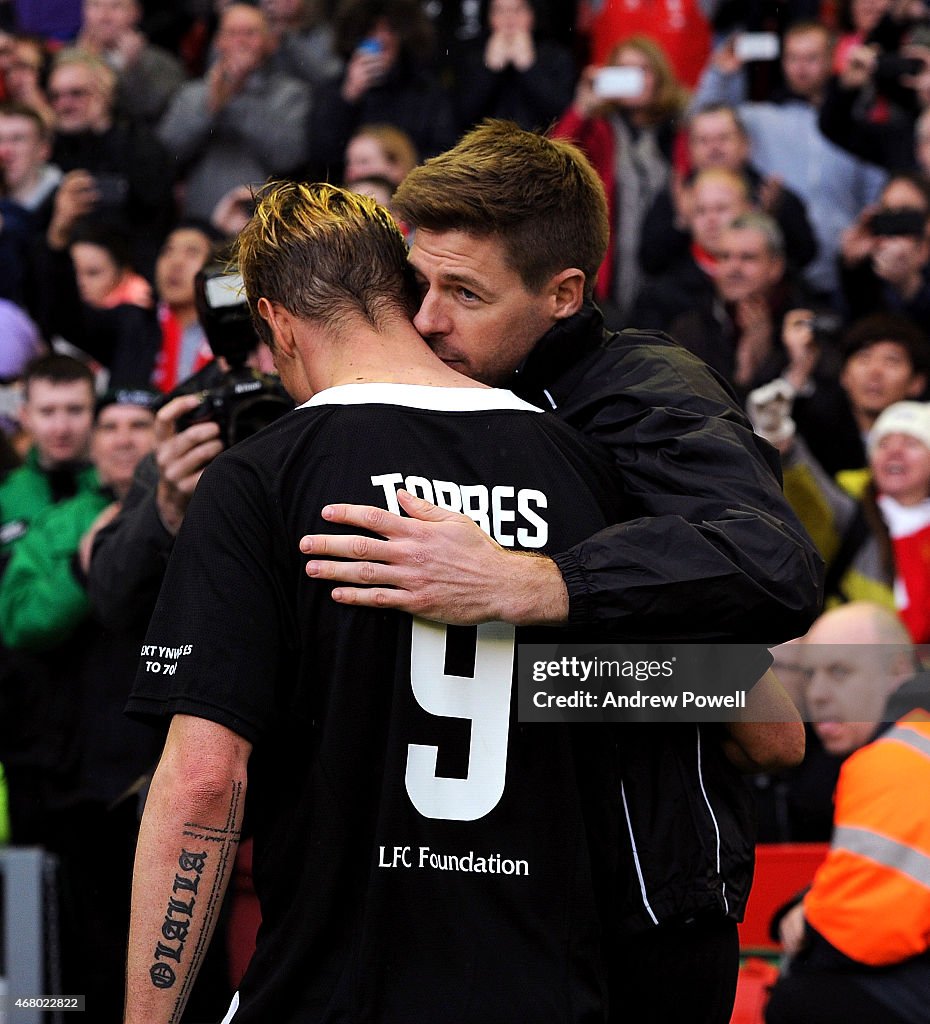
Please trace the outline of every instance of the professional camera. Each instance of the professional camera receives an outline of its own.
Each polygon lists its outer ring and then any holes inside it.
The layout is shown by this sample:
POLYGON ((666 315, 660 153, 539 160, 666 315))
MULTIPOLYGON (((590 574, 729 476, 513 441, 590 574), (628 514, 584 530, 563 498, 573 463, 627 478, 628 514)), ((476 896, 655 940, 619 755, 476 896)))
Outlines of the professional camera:
POLYGON ((220 382, 206 391, 199 407, 178 418, 176 426, 179 432, 196 423, 213 421, 219 423, 221 440, 228 447, 260 430, 293 408, 293 404, 277 377, 262 373, 247 366, 247 359, 259 343, 247 304, 241 274, 227 270, 222 264, 208 264, 195 278, 195 291, 198 317, 214 355, 225 359, 230 368, 220 382))

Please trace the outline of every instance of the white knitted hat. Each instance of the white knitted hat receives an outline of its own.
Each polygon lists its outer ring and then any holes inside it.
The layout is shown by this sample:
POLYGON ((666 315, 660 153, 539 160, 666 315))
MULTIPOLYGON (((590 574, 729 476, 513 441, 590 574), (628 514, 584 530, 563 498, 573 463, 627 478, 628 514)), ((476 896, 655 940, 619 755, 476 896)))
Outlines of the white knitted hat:
POLYGON ((870 455, 882 438, 893 433, 900 433, 915 438, 930 450, 930 403, 911 401, 900 401, 890 406, 881 413, 869 434, 868 444, 870 455))

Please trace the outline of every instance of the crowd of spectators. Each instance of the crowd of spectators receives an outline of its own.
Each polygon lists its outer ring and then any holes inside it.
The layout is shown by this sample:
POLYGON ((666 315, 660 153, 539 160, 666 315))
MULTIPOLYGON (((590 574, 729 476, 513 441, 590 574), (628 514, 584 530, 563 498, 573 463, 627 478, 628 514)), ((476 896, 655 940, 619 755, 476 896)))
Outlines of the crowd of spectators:
MULTIPOLYGON (((0 3, 0 681, 33 680, 23 693, 70 673, 99 688, 108 633, 87 593, 92 538, 117 514, 129 488, 108 469, 106 440, 137 420, 120 472, 154 446, 145 522, 158 542, 156 580, 199 471, 220 448, 207 425, 175 433, 173 421, 196 403, 175 404, 152 439, 149 391, 167 396, 213 361, 194 306, 194 276, 248 220, 254 189, 271 177, 326 178, 389 201, 406 174, 488 116, 575 141, 587 154, 607 189, 613 237, 595 289, 609 326, 660 329, 702 357, 743 399, 758 431, 781 450, 788 494, 828 561, 830 601, 867 597, 898 613, 916 643, 930 642, 930 566, 913 537, 925 533, 930 497, 928 375, 930 371, 930 5, 916 0, 740 0, 459 0, 262 0, 247 2, 86 0, 48 4, 0 3), (56 614, 20 600, 41 558, 51 558, 65 585, 32 592, 56 614), (31 616, 54 629, 30 631, 31 616), (50 427, 59 411, 71 424, 50 427), (28 490, 27 515, 16 503, 28 490)), ((48 749, 21 750, 5 736, 2 750, 27 799, 62 816, 40 825, 13 799, 14 839, 46 842, 67 858, 75 806, 89 821, 130 785, 140 758, 97 776, 94 758, 64 786, 46 776, 48 749)), ((803 836, 773 827, 771 838, 827 839, 829 811, 803 836)), ((93 737, 103 728, 76 710, 72 720, 93 737)), ((136 621, 116 645, 122 656, 140 635, 136 621)), ((74 765, 87 752, 70 744, 61 763, 74 765)), ((134 595, 109 603, 117 620, 134 595)))

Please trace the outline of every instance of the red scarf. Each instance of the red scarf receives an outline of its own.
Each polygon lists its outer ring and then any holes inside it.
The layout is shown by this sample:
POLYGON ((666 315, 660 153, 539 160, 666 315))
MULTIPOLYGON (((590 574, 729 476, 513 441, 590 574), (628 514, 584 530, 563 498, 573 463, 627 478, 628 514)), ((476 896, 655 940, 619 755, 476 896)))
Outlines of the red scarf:
MULTIPOLYGON (((157 358, 152 380, 154 386, 164 394, 173 390, 179 382, 178 377, 183 327, 168 306, 161 302, 158 307, 158 315, 162 336, 162 344, 157 358)), ((191 372, 194 373, 201 369, 214 358, 205 341, 198 352, 191 372)))

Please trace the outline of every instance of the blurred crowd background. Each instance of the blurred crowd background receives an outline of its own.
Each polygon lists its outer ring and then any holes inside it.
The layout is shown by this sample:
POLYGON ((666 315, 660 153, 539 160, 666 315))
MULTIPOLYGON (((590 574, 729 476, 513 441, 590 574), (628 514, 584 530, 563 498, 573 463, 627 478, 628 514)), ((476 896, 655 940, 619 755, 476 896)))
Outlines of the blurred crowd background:
MULTIPOLYGON (((42 844, 71 858, 77 892, 104 844, 77 850, 74 837, 93 822, 128 871, 136 812, 134 783, 157 751, 117 721, 149 606, 183 508, 183 467, 172 477, 153 409, 187 381, 213 383, 214 356, 197 313, 193 279, 249 219, 255 189, 271 177, 329 180, 372 195, 388 207, 403 176, 489 116, 577 142, 604 181, 613 235, 595 290, 609 327, 664 330, 714 368, 743 401, 755 428, 781 452, 787 494, 828 562, 827 604, 867 600, 890 610, 917 645, 930 641, 930 7, 917 0, 266 0, 253 4, 198 0, 0 0, 0 475, 0 757, 20 783, 11 813, 14 841, 42 844), (153 466, 160 524, 133 535, 135 563, 110 566, 124 589, 87 582, 93 539, 121 509, 140 461, 153 466), (35 680, 83 679, 79 704, 56 702, 35 680), (118 677, 124 681, 96 704, 91 698, 118 677)), ((831 795, 841 761, 812 734, 806 765, 785 777, 757 779, 764 840, 827 841, 831 827, 831 795)), ((220 441, 202 425, 200 443, 200 464, 220 451, 220 441)), ((105 948, 113 928, 103 919, 97 939, 105 948)), ((806 696, 800 677, 792 692, 803 710, 806 696)), ((253 363, 270 372, 267 352, 253 363)))

